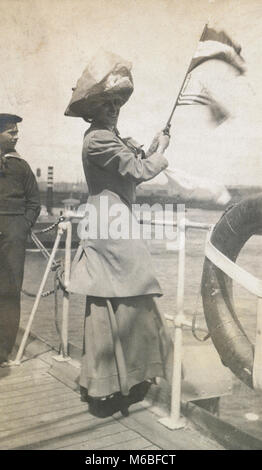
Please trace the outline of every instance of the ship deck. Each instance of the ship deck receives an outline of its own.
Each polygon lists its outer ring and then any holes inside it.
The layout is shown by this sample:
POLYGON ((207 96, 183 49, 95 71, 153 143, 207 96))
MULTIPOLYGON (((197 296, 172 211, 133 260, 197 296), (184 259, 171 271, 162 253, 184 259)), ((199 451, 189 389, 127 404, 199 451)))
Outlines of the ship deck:
POLYGON ((191 422, 183 429, 172 431, 166 428, 158 422, 159 418, 148 403, 142 402, 132 406, 128 417, 124 417, 118 412, 111 417, 103 419, 95 417, 89 413, 87 404, 81 402, 77 392, 56 378, 52 372, 52 364, 54 351, 43 344, 37 354, 25 356, 20 366, 14 366, 0 369, 0 450, 100 450, 141 450, 148 451, 161 449, 176 450, 220 450, 224 448, 214 440, 200 432, 191 422))

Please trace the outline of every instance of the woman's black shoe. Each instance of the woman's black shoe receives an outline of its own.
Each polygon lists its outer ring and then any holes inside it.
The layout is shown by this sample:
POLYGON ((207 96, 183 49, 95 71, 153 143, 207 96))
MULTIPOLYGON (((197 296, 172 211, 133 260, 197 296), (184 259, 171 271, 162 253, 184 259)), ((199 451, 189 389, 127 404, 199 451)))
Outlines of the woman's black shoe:
POLYGON ((134 404, 138 402, 143 401, 149 389, 152 384, 152 382, 146 381, 144 381, 132 387, 128 396, 128 405, 134 404))
POLYGON ((129 395, 127 396, 121 396, 120 401, 121 399, 120 411, 123 417, 125 417, 129 416, 129 412, 128 408, 129 404, 129 395))
POLYGON ((123 408, 122 406, 120 410, 123 417, 128 417, 129 415, 129 413, 128 406, 124 406, 123 408))
POLYGON ((88 403, 89 407, 88 409, 91 414, 97 417, 104 418, 111 416, 117 412, 121 412, 122 416, 126 417, 129 416, 129 412, 128 407, 133 404, 140 402, 144 399, 152 383, 153 382, 145 381, 132 387, 130 391, 128 396, 124 396, 119 392, 116 393, 103 399, 99 398, 95 398, 88 396, 88 390, 80 385, 80 391, 81 401, 88 403))
POLYGON ((128 416, 128 406, 126 402, 123 403, 123 396, 118 392, 113 395, 113 396, 103 399, 88 397, 89 407, 89 412, 93 415, 97 417, 104 418, 111 416, 120 410, 123 416, 128 416))
POLYGON ((84 387, 80 386, 80 400, 83 402, 87 402, 88 404, 89 399, 88 394, 88 390, 84 387))

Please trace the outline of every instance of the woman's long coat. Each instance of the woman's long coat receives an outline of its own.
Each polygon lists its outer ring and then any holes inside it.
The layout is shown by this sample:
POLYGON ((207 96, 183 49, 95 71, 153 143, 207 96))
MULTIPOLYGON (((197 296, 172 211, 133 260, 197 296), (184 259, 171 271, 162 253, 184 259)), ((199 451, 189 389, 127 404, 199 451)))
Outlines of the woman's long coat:
POLYGON ((78 230, 81 242, 73 264, 69 291, 90 296, 109 298, 120 297, 129 297, 143 295, 161 295, 161 289, 155 276, 149 251, 145 243, 139 234, 140 226, 132 212, 132 205, 135 201, 135 195, 136 185, 144 181, 150 180, 168 166, 168 162, 162 154, 154 153, 143 160, 120 138, 117 132, 104 128, 97 128, 92 125, 85 135, 82 155, 83 165, 89 192, 86 216, 80 224, 78 230), (123 238, 117 239, 117 231, 123 238))

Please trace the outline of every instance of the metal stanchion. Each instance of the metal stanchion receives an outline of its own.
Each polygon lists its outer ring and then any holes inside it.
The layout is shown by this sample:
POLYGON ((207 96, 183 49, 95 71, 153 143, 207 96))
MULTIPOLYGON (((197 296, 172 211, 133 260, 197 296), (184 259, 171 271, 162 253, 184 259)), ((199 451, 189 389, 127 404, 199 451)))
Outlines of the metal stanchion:
POLYGON ((184 313, 184 295, 185 273, 185 219, 181 218, 181 214, 178 213, 178 232, 179 240, 178 263, 178 274, 177 297, 177 314, 174 318, 174 349, 173 370, 172 381, 171 404, 171 411, 170 416, 162 418, 158 421, 162 424, 172 430, 182 428, 186 425, 186 420, 180 416, 181 388, 182 356, 182 349, 183 321, 185 320, 184 313))
POLYGON ((31 328, 33 320, 39 304, 41 297, 47 278, 52 266, 55 256, 57 250, 63 233, 63 229, 58 225, 58 230, 55 242, 43 277, 36 297, 26 328, 19 348, 15 359, 13 363, 15 365, 20 365, 21 361, 24 351, 27 340, 30 333, 31 328))
MULTIPOLYGON (((57 361, 68 361, 71 359, 68 355, 68 329, 69 311, 69 307, 70 293, 63 289, 63 296, 62 325, 61 329, 62 349, 62 354, 57 355, 52 357, 57 361)), ((65 247, 65 253, 64 276, 64 284, 66 289, 68 287, 70 275, 71 255, 72 226, 71 222, 67 221, 69 222, 64 222, 60 224, 63 230, 66 230, 67 232, 65 247)))

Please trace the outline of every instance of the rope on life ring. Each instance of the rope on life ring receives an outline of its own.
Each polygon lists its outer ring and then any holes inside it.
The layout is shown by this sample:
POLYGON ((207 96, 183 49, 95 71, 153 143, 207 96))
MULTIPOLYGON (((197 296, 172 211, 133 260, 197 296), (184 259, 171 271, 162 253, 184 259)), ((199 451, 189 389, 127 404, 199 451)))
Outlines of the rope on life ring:
MULTIPOLYGON (((249 387, 254 388, 253 376, 254 356, 254 348, 238 318, 234 308, 232 280, 229 276, 208 259, 206 250, 206 257, 204 262, 201 287, 203 306, 207 325, 213 342, 224 365, 230 368, 235 375, 249 387)), ((245 199, 231 208, 223 215, 214 228, 210 240, 214 248, 224 255, 233 266, 242 248, 249 238, 253 235, 262 233, 262 193, 245 199)), ((247 273, 251 285, 253 280, 259 281, 247 273)), ((236 266, 238 273, 245 272, 240 267, 236 266)))

